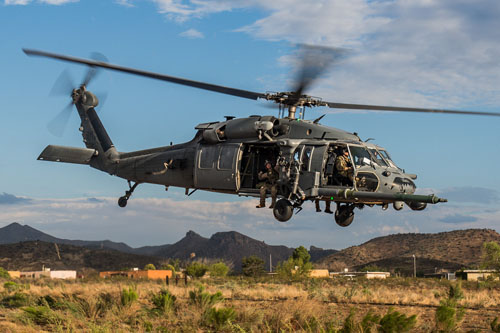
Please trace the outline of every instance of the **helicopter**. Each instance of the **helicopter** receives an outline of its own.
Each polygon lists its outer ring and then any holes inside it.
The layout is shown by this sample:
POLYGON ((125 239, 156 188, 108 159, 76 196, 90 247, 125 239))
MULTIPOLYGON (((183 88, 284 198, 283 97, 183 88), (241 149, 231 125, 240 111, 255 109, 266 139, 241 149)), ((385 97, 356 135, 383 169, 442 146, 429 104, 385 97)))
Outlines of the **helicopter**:
POLYGON ((184 188, 187 197, 200 190, 250 197, 259 197, 260 172, 268 162, 278 171, 276 202, 272 208, 273 216, 280 222, 288 222, 294 214, 301 211, 306 201, 324 201, 336 203, 334 218, 338 226, 347 227, 353 222, 355 209, 380 205, 385 211, 391 203, 395 210, 401 210, 405 205, 416 211, 424 210, 429 205, 448 201, 433 194, 427 195, 415 195, 417 175, 407 173, 395 163, 386 149, 368 141, 362 141, 358 134, 319 124, 322 117, 312 120, 305 119, 305 108, 318 107, 355 110, 414 112, 491 116, 500 116, 500 113, 328 102, 304 93, 323 70, 321 66, 309 71, 307 65, 315 62, 314 57, 304 57, 303 65, 297 82, 291 91, 262 93, 228 87, 111 64, 102 59, 86 59, 30 49, 22 49, 26 55, 44 57, 88 66, 89 70, 82 84, 77 87, 70 87, 71 106, 75 106, 81 120, 80 128, 86 148, 49 145, 41 153, 37 160, 82 164, 127 180, 129 189, 118 200, 119 207, 126 207, 128 201, 139 184, 150 183, 170 187, 184 188), (195 126, 196 134, 190 142, 131 152, 118 152, 95 111, 100 99, 86 88, 99 68, 136 75, 247 99, 271 101, 279 105, 279 117, 254 115, 240 118, 226 115, 225 120, 202 123, 195 126), (335 162, 342 153, 348 157, 352 174, 344 178, 335 167, 335 162))

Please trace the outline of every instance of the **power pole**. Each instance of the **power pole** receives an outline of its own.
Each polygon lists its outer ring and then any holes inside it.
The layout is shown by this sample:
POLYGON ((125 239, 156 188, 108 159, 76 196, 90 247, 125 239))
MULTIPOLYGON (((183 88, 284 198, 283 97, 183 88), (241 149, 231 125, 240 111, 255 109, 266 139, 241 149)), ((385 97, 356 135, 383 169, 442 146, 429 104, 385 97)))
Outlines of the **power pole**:
POLYGON ((270 269, 270 273, 272 273, 272 256, 270 253, 270 263, 269 261, 270 265, 269 267, 270 269))
POLYGON ((414 278, 416 278, 416 258, 415 254, 413 254, 413 258, 414 274, 414 278))

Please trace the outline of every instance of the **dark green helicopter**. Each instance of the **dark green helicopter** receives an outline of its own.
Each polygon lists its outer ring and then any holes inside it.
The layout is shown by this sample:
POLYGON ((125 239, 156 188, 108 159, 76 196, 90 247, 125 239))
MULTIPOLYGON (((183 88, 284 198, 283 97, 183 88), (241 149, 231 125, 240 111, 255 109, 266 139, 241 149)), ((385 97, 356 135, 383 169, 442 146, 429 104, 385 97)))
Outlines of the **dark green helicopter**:
POLYGON ((185 188, 187 196, 198 190, 255 197, 259 196, 259 174, 268 160, 279 167, 278 199, 272 211, 277 221, 286 222, 291 218, 294 211, 300 211, 304 202, 310 200, 332 201, 336 203, 335 222, 345 228, 353 222, 355 208, 378 205, 385 210, 391 202, 395 210, 401 210, 405 204, 413 210, 424 210, 427 205, 448 201, 433 195, 414 195, 416 174, 408 174, 394 163, 389 154, 384 148, 361 140, 357 134, 319 124, 321 117, 313 121, 305 119, 305 108, 319 106, 340 109, 438 113, 473 115, 500 116, 496 113, 338 103, 326 102, 303 93, 330 62, 305 55, 296 87, 291 92, 259 93, 180 78, 114 65, 102 60, 88 60, 24 48, 26 55, 47 57, 89 66, 89 71, 83 83, 77 88, 71 87, 71 97, 81 119, 80 129, 86 148, 79 148, 48 145, 39 156, 39 160, 84 164, 127 180, 129 188, 118 201, 119 207, 124 207, 137 186, 142 183, 148 183, 185 188), (192 140, 185 143, 131 152, 118 152, 108 135, 95 110, 99 102, 97 97, 86 88, 99 67, 254 100, 263 99, 279 104, 279 116, 252 116, 244 118, 226 117, 226 120, 199 124, 194 128, 198 131, 192 140), (348 152, 353 174, 349 179, 340 176, 335 167, 335 160, 344 151, 348 152), (313 63, 314 70, 307 69, 313 63))

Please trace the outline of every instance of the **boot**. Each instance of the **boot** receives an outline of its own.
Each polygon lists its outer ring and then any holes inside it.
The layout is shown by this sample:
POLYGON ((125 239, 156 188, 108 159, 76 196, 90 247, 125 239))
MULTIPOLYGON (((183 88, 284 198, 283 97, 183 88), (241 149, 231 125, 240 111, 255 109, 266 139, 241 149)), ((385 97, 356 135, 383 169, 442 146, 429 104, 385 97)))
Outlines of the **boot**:
POLYGON ((270 204, 269 208, 272 209, 275 207, 276 199, 277 198, 273 198, 272 201, 271 206, 270 204))
POLYGON ((316 212, 321 212, 319 201, 320 200, 315 200, 315 204, 316 212))
POLYGON ((256 208, 264 208, 265 206, 265 196, 263 199, 261 196, 259 205, 256 206, 256 208))
POLYGON ((329 214, 333 214, 333 213, 330 208, 331 207, 331 203, 330 201, 326 201, 326 204, 325 213, 329 214))

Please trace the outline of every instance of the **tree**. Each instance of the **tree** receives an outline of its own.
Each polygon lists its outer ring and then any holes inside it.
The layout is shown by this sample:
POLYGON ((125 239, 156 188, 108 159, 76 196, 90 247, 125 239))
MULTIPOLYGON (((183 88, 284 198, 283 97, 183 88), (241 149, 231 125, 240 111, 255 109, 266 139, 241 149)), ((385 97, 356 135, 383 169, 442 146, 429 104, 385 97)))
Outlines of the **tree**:
POLYGON ((193 262, 193 263, 187 266, 186 268, 186 272, 189 276, 194 277, 200 277, 204 276, 207 271, 208 271, 208 267, 205 265, 201 263, 197 262, 193 262))
POLYGON ((254 255, 251 256, 242 258, 242 271, 245 276, 252 276, 254 277, 260 275, 264 273, 264 260, 254 255))
POLYGON ((292 254, 292 258, 296 261, 298 261, 300 258, 302 261, 302 263, 307 263, 309 262, 311 257, 309 253, 305 247, 304 246, 300 246, 294 250, 292 254))
POLYGON ((491 242, 487 242, 483 243, 482 258, 482 267, 488 269, 492 269, 496 270, 500 272, 500 245, 493 241, 491 242))
POLYGON ((279 274, 283 277, 293 279, 300 278, 308 276, 309 272, 312 268, 312 263, 310 263, 310 255, 305 247, 300 246, 294 250, 291 257, 287 261, 283 262, 278 266, 277 270, 279 274))
POLYGON ((210 266, 209 269, 211 276, 215 276, 222 277, 227 275, 229 271, 229 268, 225 263, 221 262, 217 262, 219 263, 215 263, 210 266))
POLYGON ((156 270, 156 267, 152 264, 151 263, 146 265, 145 264, 144 270, 156 270))

